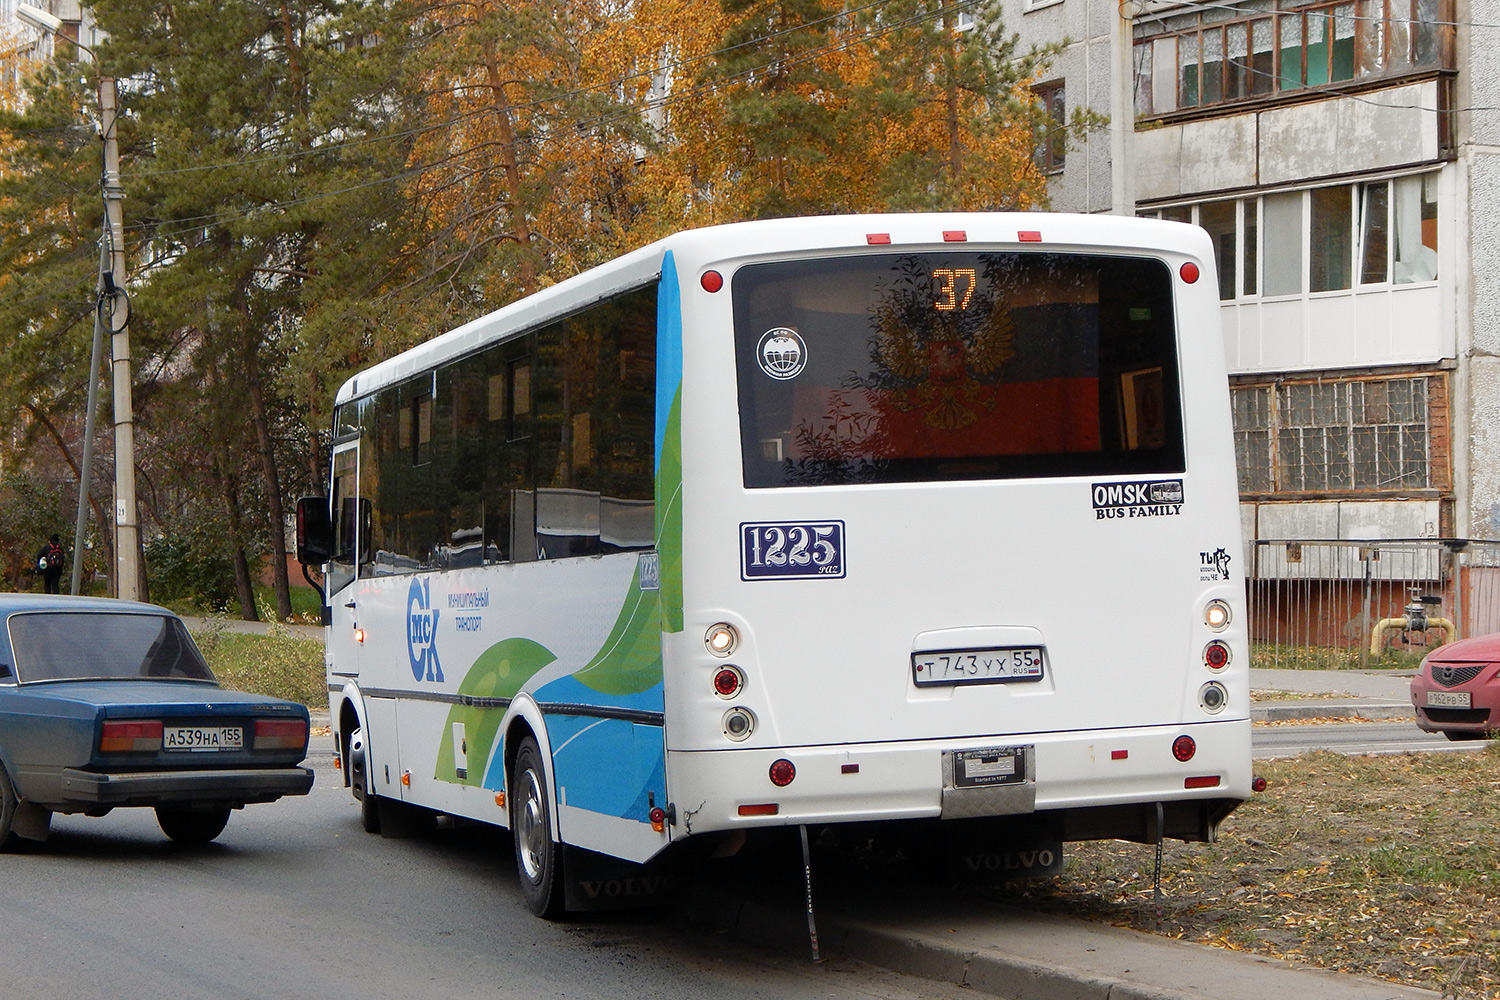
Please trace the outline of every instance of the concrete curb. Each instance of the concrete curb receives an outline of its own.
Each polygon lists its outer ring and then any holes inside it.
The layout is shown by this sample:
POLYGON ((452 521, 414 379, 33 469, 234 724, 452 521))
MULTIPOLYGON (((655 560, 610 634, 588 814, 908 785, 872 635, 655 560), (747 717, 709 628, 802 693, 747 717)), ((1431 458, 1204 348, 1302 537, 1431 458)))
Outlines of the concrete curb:
POLYGON ((1250 710, 1251 719, 1256 722, 1346 718, 1372 720, 1415 720, 1414 707, 1409 703, 1368 700, 1309 700, 1274 701, 1253 703, 1250 710))

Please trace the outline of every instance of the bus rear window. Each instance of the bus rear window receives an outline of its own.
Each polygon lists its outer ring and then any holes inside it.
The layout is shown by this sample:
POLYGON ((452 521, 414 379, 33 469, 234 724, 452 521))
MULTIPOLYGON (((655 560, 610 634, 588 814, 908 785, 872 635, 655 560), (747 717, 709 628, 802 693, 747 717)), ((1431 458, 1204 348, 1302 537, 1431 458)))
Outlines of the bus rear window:
POLYGON ((1167 265, 1156 259, 1038 252, 941 252, 787 261, 745 266, 732 279, 745 486, 752 488, 870 483, 1182 472, 1184 465, 1171 279, 1167 265))

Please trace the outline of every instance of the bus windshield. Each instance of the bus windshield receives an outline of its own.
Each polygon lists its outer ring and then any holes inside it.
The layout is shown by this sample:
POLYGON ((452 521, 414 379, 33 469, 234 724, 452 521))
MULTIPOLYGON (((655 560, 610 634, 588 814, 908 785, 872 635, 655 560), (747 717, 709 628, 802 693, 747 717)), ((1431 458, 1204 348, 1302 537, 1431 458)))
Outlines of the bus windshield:
POLYGON ((733 276, 733 297, 744 480, 748 488, 955 480, 1182 472, 1184 464, 1171 273, 1161 260, 1120 256, 1011 251, 875 254, 747 265, 733 276))

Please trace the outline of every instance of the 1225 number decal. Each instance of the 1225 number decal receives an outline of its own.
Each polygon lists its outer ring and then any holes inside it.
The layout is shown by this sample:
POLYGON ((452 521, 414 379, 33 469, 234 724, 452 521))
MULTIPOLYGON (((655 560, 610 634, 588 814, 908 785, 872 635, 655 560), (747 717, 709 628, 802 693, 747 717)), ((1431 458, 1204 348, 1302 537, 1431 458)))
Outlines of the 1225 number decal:
POLYGON ((843 578, 845 574, 844 555, 844 521, 741 523, 741 558, 742 580, 800 578, 843 578))

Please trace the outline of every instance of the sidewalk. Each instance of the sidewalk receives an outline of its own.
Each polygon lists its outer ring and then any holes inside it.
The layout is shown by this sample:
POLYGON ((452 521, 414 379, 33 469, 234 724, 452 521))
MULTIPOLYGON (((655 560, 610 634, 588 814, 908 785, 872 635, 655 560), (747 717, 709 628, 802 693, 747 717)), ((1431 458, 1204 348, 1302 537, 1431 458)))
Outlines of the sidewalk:
POLYGON ((1284 721, 1302 719, 1358 718, 1363 719, 1413 719, 1414 711, 1408 692, 1412 670, 1331 671, 1316 670, 1251 669, 1252 715, 1254 721, 1284 721))
MULTIPOLYGON (((916 977, 965 986, 981 994, 1017 1000, 1439 1000, 1439 993, 1384 981, 1295 966, 1281 961, 1109 926, 952 898, 913 898, 905 893, 862 892, 841 898, 821 891, 814 871, 815 910, 820 950, 916 977)), ((692 902, 690 916, 718 932, 739 934, 810 956, 805 916, 792 904, 773 907, 745 900, 742 894, 704 892, 692 902)))

